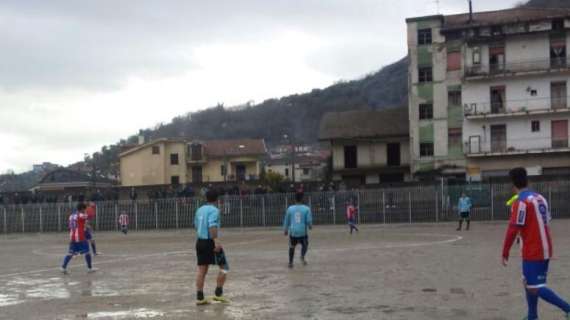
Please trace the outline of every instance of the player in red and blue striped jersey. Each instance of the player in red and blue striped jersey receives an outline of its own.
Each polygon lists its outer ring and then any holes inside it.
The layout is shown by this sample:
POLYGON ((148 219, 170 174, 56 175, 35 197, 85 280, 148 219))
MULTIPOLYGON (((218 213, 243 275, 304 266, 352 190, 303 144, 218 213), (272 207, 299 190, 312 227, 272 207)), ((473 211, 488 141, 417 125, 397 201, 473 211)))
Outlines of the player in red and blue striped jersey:
POLYGON ((89 216, 85 213, 86 208, 85 204, 81 203, 77 205, 77 211, 72 212, 69 218, 69 232, 70 237, 69 250, 63 261, 61 269, 62 273, 67 274, 67 267, 73 256, 80 254, 85 256, 85 260, 88 268, 88 272, 93 272, 97 269, 92 268, 92 259, 89 250, 89 244, 86 238, 85 232, 86 222, 89 216))
POLYGON ((512 204, 510 222, 505 238, 502 257, 504 266, 507 266, 510 250, 518 235, 522 240, 522 253, 524 282, 528 307, 528 316, 524 319, 533 320, 538 319, 538 301, 539 297, 565 312, 567 319, 570 319, 570 305, 546 286, 549 262, 553 254, 550 226, 551 217, 547 201, 541 194, 528 189, 527 171, 523 168, 514 168, 509 173, 514 186, 514 190, 518 195, 518 199, 512 204))

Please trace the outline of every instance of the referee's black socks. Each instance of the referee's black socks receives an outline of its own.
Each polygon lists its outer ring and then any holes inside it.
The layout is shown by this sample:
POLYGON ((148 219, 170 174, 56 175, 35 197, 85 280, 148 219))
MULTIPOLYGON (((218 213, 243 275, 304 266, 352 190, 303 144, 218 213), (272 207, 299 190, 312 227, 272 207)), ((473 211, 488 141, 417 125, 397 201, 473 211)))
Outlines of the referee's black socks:
POLYGON ((197 300, 201 301, 204 300, 204 295, 203 291, 197 291, 197 300))
POLYGON ((221 287, 216 287, 215 291, 215 295, 218 297, 221 297, 223 294, 223 288, 221 287))

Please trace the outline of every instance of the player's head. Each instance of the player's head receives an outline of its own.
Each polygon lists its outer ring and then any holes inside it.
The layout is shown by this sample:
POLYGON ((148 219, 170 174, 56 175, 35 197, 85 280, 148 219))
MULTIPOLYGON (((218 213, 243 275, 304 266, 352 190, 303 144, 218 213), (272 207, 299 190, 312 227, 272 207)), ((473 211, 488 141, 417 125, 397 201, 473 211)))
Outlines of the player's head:
POLYGON ((304 193, 302 192, 297 192, 295 195, 295 199, 297 203, 299 203, 303 202, 304 197, 304 193))
POLYGON ((466 193, 464 191, 461 193, 461 197, 466 197, 466 193))
POLYGON ((213 203, 217 202, 218 198, 218 194, 216 190, 212 189, 209 189, 206 193, 206 198, 207 202, 212 203, 213 203))
POLYGON ((81 212, 85 211, 86 207, 86 206, 83 202, 79 202, 81 203, 78 203, 76 209, 77 207, 77 211, 81 212))
POLYGON ((513 184, 516 189, 523 189, 527 187, 528 185, 528 180, 526 168, 518 167, 511 170, 510 169, 509 175, 513 184))

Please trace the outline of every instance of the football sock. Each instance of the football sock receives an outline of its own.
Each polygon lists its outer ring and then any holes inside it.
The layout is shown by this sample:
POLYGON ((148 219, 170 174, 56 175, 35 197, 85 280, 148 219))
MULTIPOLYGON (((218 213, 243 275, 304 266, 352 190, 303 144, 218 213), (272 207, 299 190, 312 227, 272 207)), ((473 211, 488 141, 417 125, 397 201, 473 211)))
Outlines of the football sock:
POLYGON ((304 241, 302 245, 302 249, 301 254, 303 258, 303 260, 308 250, 308 244, 304 241))
POLYGON ((62 266, 63 269, 66 269, 68 264, 71 260, 73 256, 71 255, 66 255, 64 258, 64 260, 62 266))
POLYGON ((91 269, 92 267, 92 259, 90 254, 88 253, 86 254, 85 255, 85 260, 88 268, 91 269))
POLYGON ((295 248, 289 248, 289 263, 292 264, 293 262, 295 252, 295 248))
POLYGON ((526 290, 526 296, 528 308, 528 320, 534 320, 538 319, 538 314, 537 310, 538 304, 538 296, 537 294, 533 294, 526 290))
POLYGON ((223 288, 221 287, 216 287, 215 291, 215 295, 218 297, 222 296, 223 294, 223 288))
POLYGON ((95 242, 91 242, 91 246, 94 254, 96 255, 97 253, 96 246, 95 242))
POLYGON ((570 305, 560 297, 553 291, 546 287, 543 287, 538 290, 538 296, 551 304, 556 306, 561 309, 566 313, 570 313, 570 305))
POLYGON ((203 291, 199 291, 201 290, 197 291, 197 300, 204 300, 204 295, 203 291))

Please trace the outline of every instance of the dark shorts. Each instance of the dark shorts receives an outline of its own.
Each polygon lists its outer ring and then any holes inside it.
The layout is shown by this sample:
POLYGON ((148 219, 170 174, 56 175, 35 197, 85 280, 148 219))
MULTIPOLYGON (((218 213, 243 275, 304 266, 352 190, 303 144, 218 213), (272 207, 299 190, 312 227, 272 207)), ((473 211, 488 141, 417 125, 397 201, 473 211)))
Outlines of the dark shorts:
POLYGON ((466 211, 468 212, 462 212, 460 213, 460 217, 463 219, 469 219, 470 217, 470 212, 466 211))
POLYGON ((83 254, 89 253, 89 245, 87 241, 82 241, 78 242, 70 242, 69 246, 69 250, 68 253, 72 255, 83 254))
POLYGON ((211 239, 198 239, 196 243, 197 263, 198 266, 205 265, 211 265, 215 264, 215 251, 214 253, 215 246, 215 242, 211 239))
POLYGON ((85 231, 85 236, 86 240, 92 240, 93 238, 92 234, 92 230, 90 228, 86 228, 85 231))
POLYGON ((308 236, 303 236, 305 237, 290 237, 289 239, 289 243, 290 247, 294 247, 299 244, 306 246, 308 245, 308 236))

